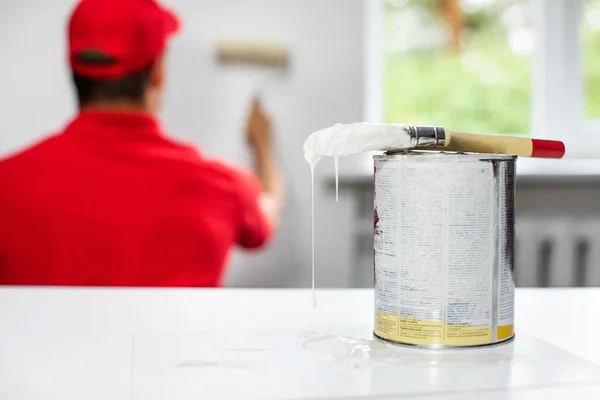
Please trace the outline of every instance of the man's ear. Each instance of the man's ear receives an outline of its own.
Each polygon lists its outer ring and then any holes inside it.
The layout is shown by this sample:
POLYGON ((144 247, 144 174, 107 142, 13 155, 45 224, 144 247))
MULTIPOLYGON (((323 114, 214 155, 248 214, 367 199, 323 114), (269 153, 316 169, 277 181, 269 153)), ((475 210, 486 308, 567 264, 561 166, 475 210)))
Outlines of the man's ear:
POLYGON ((163 56, 160 56, 154 63, 151 69, 149 78, 149 82, 150 86, 155 87, 162 87, 164 82, 164 65, 163 56))

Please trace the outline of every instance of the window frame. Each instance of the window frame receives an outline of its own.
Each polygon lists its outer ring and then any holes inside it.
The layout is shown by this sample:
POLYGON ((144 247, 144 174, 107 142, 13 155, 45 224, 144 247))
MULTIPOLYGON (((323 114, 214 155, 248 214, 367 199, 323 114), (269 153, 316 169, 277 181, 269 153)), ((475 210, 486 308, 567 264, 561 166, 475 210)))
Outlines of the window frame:
MULTIPOLYGON (((582 7, 581 0, 531 0, 534 18, 533 22, 536 38, 536 45, 532 55, 530 136, 535 138, 561 140, 566 143, 568 159, 561 160, 519 159, 518 175, 552 175, 556 176, 583 175, 600 176, 600 162, 592 158, 600 158, 600 119, 589 119, 585 117, 584 102, 582 59, 582 45, 580 39, 580 24, 582 16, 582 7)), ((385 10, 385 0, 364 0, 366 21, 365 44, 366 63, 365 68, 365 118, 372 122, 384 122, 383 86, 384 70, 383 43, 383 17, 385 10)))

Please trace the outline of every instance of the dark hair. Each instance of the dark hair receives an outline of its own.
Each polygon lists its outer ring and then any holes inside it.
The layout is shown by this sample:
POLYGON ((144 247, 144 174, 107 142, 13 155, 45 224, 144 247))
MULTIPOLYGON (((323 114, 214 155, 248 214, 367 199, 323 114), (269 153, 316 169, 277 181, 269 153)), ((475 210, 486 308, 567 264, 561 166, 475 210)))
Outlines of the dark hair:
MULTIPOLYGON (((109 80, 101 80, 85 77, 74 72, 72 74, 73 81, 76 89, 79 107, 83 107, 96 102, 104 102, 108 103, 118 101, 126 101, 138 104, 143 103, 144 92, 148 83, 152 66, 150 65, 141 71, 136 73, 115 79, 109 80)), ((78 54, 76 59, 80 62, 92 65, 109 65, 115 62, 113 58, 97 51, 86 51, 78 54)))

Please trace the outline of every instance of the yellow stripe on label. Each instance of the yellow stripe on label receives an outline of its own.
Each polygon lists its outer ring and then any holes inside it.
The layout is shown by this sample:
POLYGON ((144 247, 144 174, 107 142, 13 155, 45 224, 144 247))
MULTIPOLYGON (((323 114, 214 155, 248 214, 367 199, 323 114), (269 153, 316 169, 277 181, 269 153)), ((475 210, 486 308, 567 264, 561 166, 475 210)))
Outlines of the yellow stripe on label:
POLYGON ((497 339, 500 340, 508 338, 512 336, 514 332, 514 325, 512 324, 510 325, 498 326, 497 329, 497 339))
POLYGON ((403 317, 377 310, 375 311, 375 334, 384 339, 412 344, 435 345, 478 345, 491 343, 492 339, 492 329, 488 326, 477 326, 457 324, 448 324, 441 321, 433 321, 403 317))

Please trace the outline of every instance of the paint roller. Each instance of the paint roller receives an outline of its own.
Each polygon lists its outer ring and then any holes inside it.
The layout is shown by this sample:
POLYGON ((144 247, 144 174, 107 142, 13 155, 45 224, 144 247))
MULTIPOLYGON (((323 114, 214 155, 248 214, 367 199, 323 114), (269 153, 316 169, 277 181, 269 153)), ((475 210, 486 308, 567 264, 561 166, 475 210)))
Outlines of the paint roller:
MULTIPOLYGON (((223 38, 216 41, 215 50, 215 56, 219 63, 223 65, 235 65, 245 67, 251 67, 265 69, 268 73, 267 77, 262 83, 258 85, 254 97, 260 102, 262 102, 263 93, 269 82, 276 78, 287 70, 290 62, 290 56, 288 47, 281 43, 265 41, 231 38, 223 38)), ((273 145, 278 148, 275 134, 273 140, 273 145)), ((283 169, 285 164, 282 159, 278 161, 283 169)), ((277 156, 282 153, 276 152, 277 156)))
POLYGON ((260 98, 267 84, 279 74, 287 70, 290 59, 289 49, 284 44, 275 42, 261 41, 238 39, 221 39, 217 41, 215 48, 216 57, 219 63, 225 65, 230 65, 247 66, 257 68, 263 68, 273 72, 258 87, 256 97, 260 98))
POLYGON ((248 40, 232 39, 220 39, 216 45, 216 51, 217 59, 222 63, 242 64, 281 69, 287 68, 289 61, 289 52, 287 47, 281 43, 252 41, 248 40))

